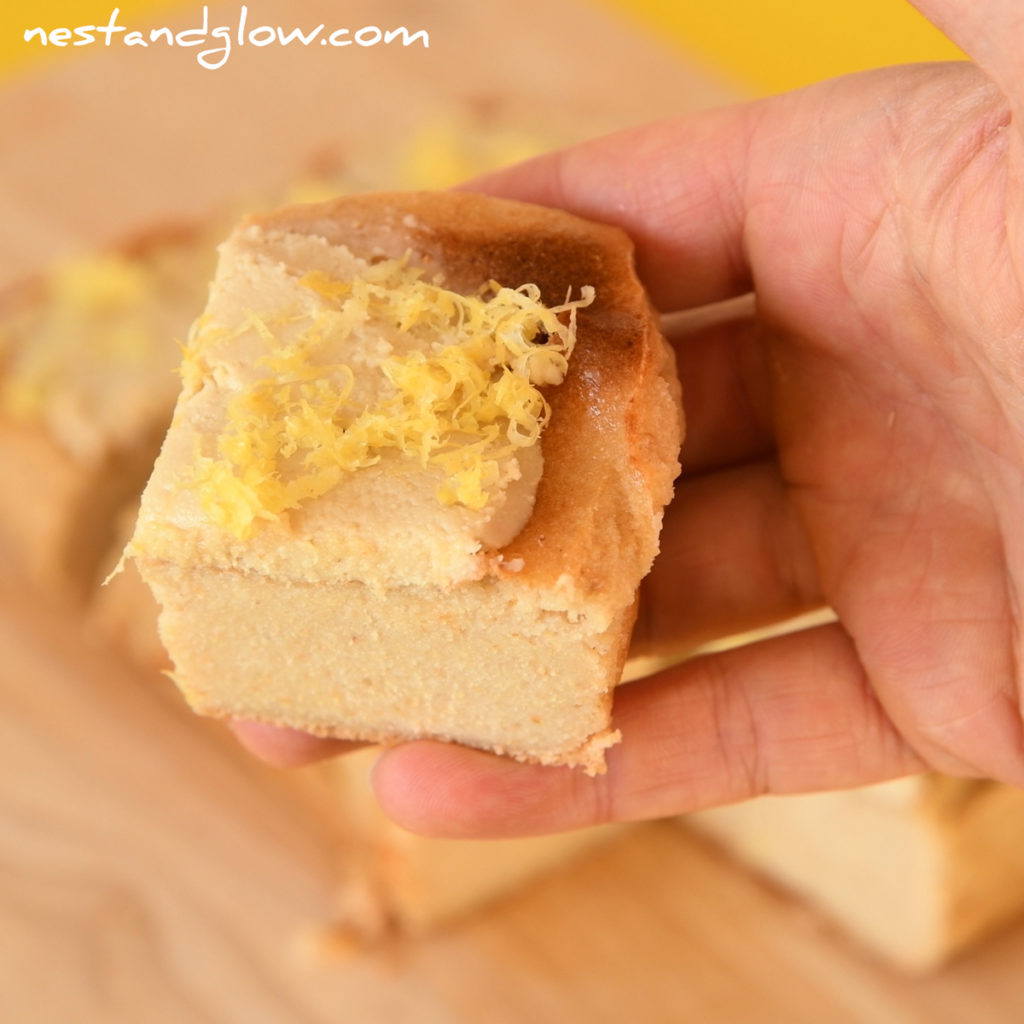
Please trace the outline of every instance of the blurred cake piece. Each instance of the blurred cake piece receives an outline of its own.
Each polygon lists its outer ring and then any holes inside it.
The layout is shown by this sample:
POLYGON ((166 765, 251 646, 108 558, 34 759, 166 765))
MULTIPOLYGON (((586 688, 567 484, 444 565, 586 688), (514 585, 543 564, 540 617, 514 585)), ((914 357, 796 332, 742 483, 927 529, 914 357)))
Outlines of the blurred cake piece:
POLYGON ((556 835, 502 840, 467 840, 427 838, 410 833, 388 820, 377 806, 368 782, 369 768, 379 751, 371 747, 304 770, 315 773, 325 782, 343 816, 344 823, 336 922, 341 933, 363 944, 384 938, 421 935, 458 921, 536 879, 553 874, 624 831, 629 826, 605 826, 556 835))
POLYGON ((741 804, 694 813, 680 820, 711 836, 740 861, 816 905, 858 942, 893 964, 916 972, 934 968, 1024 912, 1024 792, 993 782, 965 781, 931 774, 851 791, 763 798, 741 804))
POLYGON ((26 583, 53 598, 81 600, 95 583, 100 562, 113 538, 118 509, 139 494, 165 431, 180 383, 175 371, 189 326, 202 307, 214 255, 211 238, 191 230, 156 231, 123 248, 68 259, 46 274, 7 290, 0 298, 0 549, 5 578, 26 583))

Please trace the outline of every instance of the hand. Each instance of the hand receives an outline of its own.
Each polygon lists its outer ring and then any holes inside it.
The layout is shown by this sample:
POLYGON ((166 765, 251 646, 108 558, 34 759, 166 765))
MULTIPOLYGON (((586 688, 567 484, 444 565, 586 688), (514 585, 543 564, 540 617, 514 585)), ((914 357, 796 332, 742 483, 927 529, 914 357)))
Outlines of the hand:
POLYGON ((374 783, 384 809, 403 825, 426 833, 462 836, 530 834, 601 822, 656 817, 761 794, 854 786, 927 769, 1024 784, 1020 690, 1024 680, 1024 292, 1017 262, 1024 259, 1024 160, 1019 115, 1024 29, 1009 0, 992 0, 962 12, 953 0, 919 4, 987 65, 926 65, 858 75, 745 106, 647 126, 547 156, 474 183, 473 188, 564 208, 624 227, 636 241, 639 272, 663 313, 691 310, 753 291, 757 302, 685 323, 675 334, 688 421, 683 474, 667 515, 661 554, 643 590, 635 647, 645 652, 675 649, 780 620, 818 605, 832 607, 839 621, 684 662, 617 691, 614 715, 624 741, 609 753, 606 776, 532 767, 453 746, 419 741, 386 751, 377 764, 374 783))

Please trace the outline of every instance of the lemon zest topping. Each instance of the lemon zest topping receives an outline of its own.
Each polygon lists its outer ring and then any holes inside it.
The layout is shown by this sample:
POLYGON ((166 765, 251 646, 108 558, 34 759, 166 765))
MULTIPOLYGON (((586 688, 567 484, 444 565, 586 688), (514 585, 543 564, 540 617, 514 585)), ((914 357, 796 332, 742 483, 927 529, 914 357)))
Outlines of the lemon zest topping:
MULTIPOLYGON (((248 311, 236 335, 247 332, 259 339, 267 349, 252 368, 269 372, 243 385, 227 402, 227 424, 217 440, 216 455, 196 453, 191 477, 209 520, 241 538, 249 537, 259 521, 272 520, 332 490, 346 473, 375 464, 389 451, 441 470, 438 501, 482 510, 502 477, 501 460, 538 441, 551 409, 540 387, 562 383, 575 342, 577 310, 593 302, 594 288, 583 286, 580 298, 545 307, 534 283, 510 289, 492 280, 473 296, 454 292, 402 258, 372 263, 350 281, 336 280, 317 270, 305 274, 298 283, 319 297, 321 308, 309 314, 297 335, 274 329, 296 322, 294 317, 272 321, 248 311), (361 340, 393 337, 396 333, 409 336, 404 355, 386 354, 377 365, 359 371, 379 374, 377 398, 361 408, 352 398, 356 377, 351 367, 330 358, 356 332, 361 340)), ((184 350, 183 377, 191 390, 211 375, 205 354, 226 336, 224 330, 201 322, 184 350)))

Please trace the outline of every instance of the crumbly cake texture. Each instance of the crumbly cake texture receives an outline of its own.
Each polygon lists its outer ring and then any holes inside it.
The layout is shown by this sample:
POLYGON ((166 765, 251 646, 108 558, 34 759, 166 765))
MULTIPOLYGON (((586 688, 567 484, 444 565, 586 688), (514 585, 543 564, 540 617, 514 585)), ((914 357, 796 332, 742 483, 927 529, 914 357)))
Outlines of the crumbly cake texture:
MULTIPOLYGON (((632 245, 622 232, 553 210, 465 193, 401 193, 354 196, 247 218, 224 243, 208 306, 193 336, 176 413, 143 498, 135 534, 127 549, 161 604, 160 631, 185 698, 200 713, 288 726, 319 735, 387 742, 422 736, 458 742, 538 763, 578 765, 597 773, 617 735, 610 727, 611 694, 625 661, 639 583, 656 554, 662 514, 678 470, 682 417, 672 355, 632 266, 632 245), (253 483, 242 469, 223 485, 224 505, 208 502, 211 467, 225 453, 262 446, 267 433, 231 435, 242 402, 251 425, 252 394, 266 395, 269 375, 286 388, 314 374, 341 393, 375 401, 350 384, 403 350, 404 332, 374 322, 331 334, 344 294, 389 259, 406 262, 460 295, 475 296, 493 280, 512 289, 534 284, 545 306, 555 309, 592 287, 594 300, 574 310, 575 343, 563 382, 539 386, 550 411, 540 443, 501 451, 490 474, 486 502, 445 500, 445 468, 405 451, 384 451, 285 509, 238 523, 239 492, 253 483)), ((287 392, 289 416, 323 396, 315 389, 287 392)), ((434 355, 450 339, 424 342, 434 355)), ((293 478, 294 464, 272 464, 293 478)))

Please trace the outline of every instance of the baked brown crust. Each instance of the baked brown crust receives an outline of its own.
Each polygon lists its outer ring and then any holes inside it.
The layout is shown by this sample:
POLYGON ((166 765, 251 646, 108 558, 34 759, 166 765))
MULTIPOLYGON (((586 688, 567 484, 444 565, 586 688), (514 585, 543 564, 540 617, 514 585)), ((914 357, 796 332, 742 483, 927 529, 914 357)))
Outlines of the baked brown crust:
POLYGON ((369 193, 250 217, 242 225, 321 236, 362 256, 399 257, 411 249, 416 260, 443 270, 447 286, 470 293, 491 279, 514 284, 528 281, 539 286, 543 302, 556 305, 585 284, 595 287, 595 302, 577 313, 576 345, 564 383, 545 391, 553 413, 543 436, 545 468, 529 523, 495 562, 495 569, 521 558, 523 582, 551 585, 568 573, 586 593, 603 593, 627 604, 657 551, 662 510, 672 495, 684 425, 673 351, 660 333, 657 316, 634 269, 632 240, 618 228, 587 221, 560 210, 463 192, 369 193))

